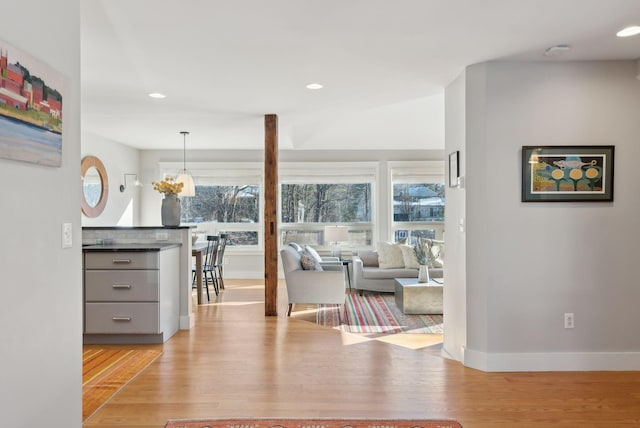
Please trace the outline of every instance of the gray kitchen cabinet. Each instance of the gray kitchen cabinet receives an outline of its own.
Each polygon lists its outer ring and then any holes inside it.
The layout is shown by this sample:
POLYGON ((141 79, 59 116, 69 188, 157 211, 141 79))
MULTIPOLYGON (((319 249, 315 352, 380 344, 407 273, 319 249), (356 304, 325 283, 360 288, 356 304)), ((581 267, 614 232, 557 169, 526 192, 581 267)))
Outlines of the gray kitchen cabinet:
POLYGON ((101 344, 134 343, 163 343, 179 329, 179 245, 162 245, 136 246, 124 244, 115 245, 84 248, 84 343, 101 344))

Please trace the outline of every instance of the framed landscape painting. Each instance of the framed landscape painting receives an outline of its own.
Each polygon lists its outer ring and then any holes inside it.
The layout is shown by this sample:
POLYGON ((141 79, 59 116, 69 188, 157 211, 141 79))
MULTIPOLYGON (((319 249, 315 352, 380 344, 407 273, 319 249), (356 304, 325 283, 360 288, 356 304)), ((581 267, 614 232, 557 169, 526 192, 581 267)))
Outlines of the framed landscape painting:
POLYGON ((0 39, 0 157, 3 158, 57 167, 61 166, 62 150, 62 96, 63 76, 48 65, 36 59, 0 39))
POLYGON ((578 201, 582 202, 599 201, 613 201, 614 161, 614 146, 522 146, 522 202, 578 201))

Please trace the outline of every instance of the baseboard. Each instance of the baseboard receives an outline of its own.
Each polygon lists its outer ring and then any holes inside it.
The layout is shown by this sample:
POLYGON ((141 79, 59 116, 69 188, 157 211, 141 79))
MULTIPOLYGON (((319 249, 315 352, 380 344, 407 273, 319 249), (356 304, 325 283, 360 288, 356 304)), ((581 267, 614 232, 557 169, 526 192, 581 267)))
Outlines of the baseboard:
POLYGON ((192 314, 186 315, 181 315, 180 318, 180 330, 189 330, 194 327, 195 323, 195 317, 193 313, 192 314))
POLYGON ((264 275, 263 271, 247 270, 248 271, 234 270, 232 272, 228 272, 225 269, 224 274, 225 274, 224 279, 264 279, 264 275))
POLYGON ((463 364, 468 367, 488 372, 573 371, 633 371, 640 370, 640 352, 569 352, 547 353, 487 353, 465 348, 463 364))

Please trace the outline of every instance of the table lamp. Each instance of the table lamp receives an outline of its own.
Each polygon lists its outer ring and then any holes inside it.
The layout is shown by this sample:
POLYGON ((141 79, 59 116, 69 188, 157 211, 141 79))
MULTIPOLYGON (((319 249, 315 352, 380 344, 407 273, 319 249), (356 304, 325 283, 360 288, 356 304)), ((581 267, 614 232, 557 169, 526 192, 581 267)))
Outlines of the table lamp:
POLYGON ((339 245, 340 242, 348 241, 348 228, 345 226, 325 226, 324 233, 325 242, 331 243, 332 247, 332 256, 335 257, 341 258, 341 248, 339 245))

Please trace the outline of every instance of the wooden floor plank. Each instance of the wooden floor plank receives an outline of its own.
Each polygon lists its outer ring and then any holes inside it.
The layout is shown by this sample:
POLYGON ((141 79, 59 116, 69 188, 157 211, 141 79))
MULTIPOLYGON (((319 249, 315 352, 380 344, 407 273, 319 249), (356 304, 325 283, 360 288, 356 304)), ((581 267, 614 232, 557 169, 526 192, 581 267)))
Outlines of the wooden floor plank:
POLYGON ((439 418, 456 419, 466 428, 521 427, 613 427, 640 426, 640 372, 486 373, 463 367, 460 363, 441 358, 438 344, 420 349, 411 349, 377 341, 350 343, 340 332, 286 317, 286 291, 279 290, 278 317, 264 317, 264 290, 260 281, 228 281, 224 282, 228 288, 208 304, 196 308, 196 325, 192 330, 179 332, 163 346, 163 354, 86 422, 85 427, 162 427, 168 419, 246 417, 401 418, 439 418))

